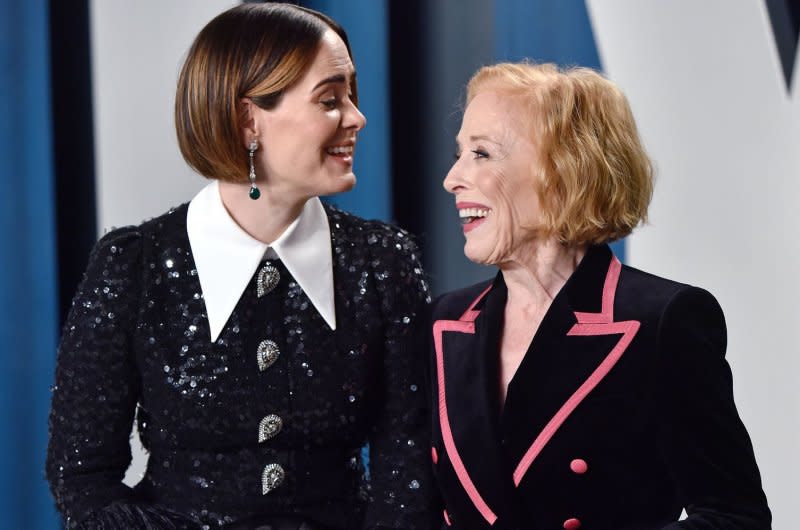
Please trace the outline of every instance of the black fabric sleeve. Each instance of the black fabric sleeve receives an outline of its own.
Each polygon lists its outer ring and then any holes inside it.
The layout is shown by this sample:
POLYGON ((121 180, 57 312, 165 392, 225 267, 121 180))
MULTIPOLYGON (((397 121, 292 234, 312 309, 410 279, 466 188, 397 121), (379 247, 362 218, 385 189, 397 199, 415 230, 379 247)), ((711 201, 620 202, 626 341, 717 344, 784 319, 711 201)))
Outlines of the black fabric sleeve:
POLYGON ((659 445, 672 473, 688 516, 685 520, 668 525, 664 530, 725 528, 748 529, 770 529, 771 515, 763 490, 750 439, 734 404, 731 369, 725 359, 726 343, 726 327, 722 310, 712 295, 702 289, 687 287, 673 297, 661 319, 658 338, 662 377, 659 394, 660 414, 659 445))
POLYGON ((370 236, 374 272, 381 302, 384 325, 384 356, 382 380, 384 400, 370 439, 370 472, 371 496, 365 519, 365 528, 420 529, 431 529, 437 527, 434 507, 435 491, 430 460, 430 426, 424 384, 425 351, 419 348, 413 329, 430 301, 428 286, 423 273, 416 244, 405 231, 382 224, 370 236))
POLYGON ((59 346, 49 422, 49 440, 46 464, 46 474, 58 508, 67 528, 140 529, 165 529, 186 527, 179 517, 164 508, 139 504, 131 488, 121 482, 131 459, 129 438, 141 384, 132 352, 132 341, 138 315, 142 266, 141 236, 137 228, 128 227, 111 231, 97 243, 91 253, 87 270, 72 303, 59 346))

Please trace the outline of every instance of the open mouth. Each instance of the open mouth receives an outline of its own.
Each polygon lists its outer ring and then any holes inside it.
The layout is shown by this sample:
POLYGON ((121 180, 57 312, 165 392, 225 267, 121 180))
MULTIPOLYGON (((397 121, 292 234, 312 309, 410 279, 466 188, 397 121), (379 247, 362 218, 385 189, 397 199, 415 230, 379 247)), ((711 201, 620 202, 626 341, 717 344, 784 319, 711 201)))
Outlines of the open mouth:
POLYGON ((343 158, 351 158, 353 154, 354 150, 354 144, 346 144, 348 145, 332 146, 327 148, 326 151, 328 155, 343 158))
POLYGON ((487 208, 463 208, 458 210, 460 221, 463 226, 470 225, 488 216, 488 215, 491 210, 487 208))

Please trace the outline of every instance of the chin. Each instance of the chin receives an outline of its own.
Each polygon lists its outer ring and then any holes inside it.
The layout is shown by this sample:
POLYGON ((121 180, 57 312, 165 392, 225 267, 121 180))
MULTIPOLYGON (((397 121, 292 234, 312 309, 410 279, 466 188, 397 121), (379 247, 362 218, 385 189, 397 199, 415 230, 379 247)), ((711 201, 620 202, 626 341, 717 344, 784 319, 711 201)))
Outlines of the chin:
POLYGON ((467 258, 474 263, 481 265, 489 265, 493 264, 488 261, 489 257, 489 253, 482 251, 478 248, 476 248, 468 243, 466 243, 464 247, 464 253, 467 258))
POLYGON ((329 188, 321 195, 332 195, 347 192, 353 189, 356 183, 356 176, 352 173, 342 175, 332 178, 329 182, 329 188))

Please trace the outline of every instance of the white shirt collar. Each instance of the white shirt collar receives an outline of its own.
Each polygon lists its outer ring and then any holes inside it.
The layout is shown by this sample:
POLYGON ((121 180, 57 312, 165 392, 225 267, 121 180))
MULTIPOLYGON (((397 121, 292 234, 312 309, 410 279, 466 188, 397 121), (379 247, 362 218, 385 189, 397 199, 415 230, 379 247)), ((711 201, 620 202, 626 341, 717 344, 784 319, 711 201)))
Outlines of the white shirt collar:
POLYGON ((201 190, 190 202, 187 214, 187 231, 203 294, 212 342, 216 341, 262 259, 269 250, 275 253, 308 297, 330 328, 336 329, 331 242, 327 215, 320 200, 315 197, 307 201, 300 215, 275 242, 268 245, 253 238, 237 225, 222 204, 218 181, 213 181, 201 190))

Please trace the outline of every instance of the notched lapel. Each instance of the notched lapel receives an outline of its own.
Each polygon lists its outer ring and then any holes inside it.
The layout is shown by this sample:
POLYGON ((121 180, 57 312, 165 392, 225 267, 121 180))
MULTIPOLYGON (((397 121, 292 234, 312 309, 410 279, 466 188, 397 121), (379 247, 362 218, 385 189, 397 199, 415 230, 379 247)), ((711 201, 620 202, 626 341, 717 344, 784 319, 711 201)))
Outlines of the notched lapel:
POLYGON ((475 319, 481 317, 481 311, 474 309, 490 289, 487 289, 476 299, 459 320, 437 320, 433 325, 434 347, 436 352, 439 424, 447 456, 460 483, 475 508, 490 526, 497 520, 502 500, 504 469, 497 450, 498 445, 495 425, 496 411, 491 409, 497 404, 490 394, 492 387, 489 383, 493 372, 491 365, 493 356, 489 349, 497 346, 490 330, 475 319))
MULTIPOLYGON (((576 323, 568 329, 563 351, 551 350, 540 354, 558 357, 552 363, 551 377, 569 387, 569 380, 579 374, 581 365, 589 373, 575 383, 575 388, 557 408, 550 419, 538 433, 517 464, 513 474, 514 484, 518 486, 535 460, 554 435, 577 407, 597 386, 608 374, 627 349, 640 327, 640 321, 614 321, 614 301, 621 265, 608 248, 608 246, 591 248, 565 288, 559 304, 569 299, 576 323), (597 308, 599 302, 599 310, 577 311, 584 308, 597 308), (596 366, 591 369, 591 359, 596 359, 596 366), (602 284, 602 293, 598 290, 602 284)), ((543 403, 526 403, 528 408, 548 407, 543 403)))

